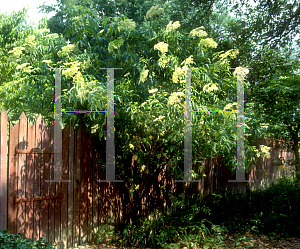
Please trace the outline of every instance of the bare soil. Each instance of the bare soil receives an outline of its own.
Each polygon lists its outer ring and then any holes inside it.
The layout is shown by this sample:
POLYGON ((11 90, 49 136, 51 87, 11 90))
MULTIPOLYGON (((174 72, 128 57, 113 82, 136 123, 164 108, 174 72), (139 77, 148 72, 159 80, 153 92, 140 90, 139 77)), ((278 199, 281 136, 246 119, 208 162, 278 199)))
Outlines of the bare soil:
MULTIPOLYGON (((229 234, 223 234, 224 238, 223 245, 218 246, 214 245, 211 246, 212 249, 218 249, 225 248, 223 249, 240 248, 250 248, 273 249, 300 249, 300 238, 287 238, 275 239, 271 237, 267 236, 261 236, 249 233, 243 234, 235 234, 237 235, 229 234), (240 241, 239 245, 236 244, 236 239, 245 237, 249 238, 249 241, 240 241)), ((110 245, 106 243, 103 243, 99 245, 92 244, 79 246, 78 248, 102 249, 107 248, 120 248, 113 245, 110 245)), ((187 249, 185 245, 178 243, 180 248, 187 249)), ((125 249, 135 249, 138 247, 122 247, 125 249)), ((199 249, 203 247, 198 247, 194 249, 199 249)), ((150 248, 145 248, 148 249, 150 248)))

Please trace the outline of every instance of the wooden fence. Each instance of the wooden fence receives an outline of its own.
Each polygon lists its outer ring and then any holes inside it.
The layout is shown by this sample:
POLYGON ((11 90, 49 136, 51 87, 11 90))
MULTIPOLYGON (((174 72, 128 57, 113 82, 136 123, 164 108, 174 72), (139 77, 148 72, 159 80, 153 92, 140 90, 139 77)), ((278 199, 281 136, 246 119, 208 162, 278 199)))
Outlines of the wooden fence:
MULTIPOLYGON (((19 121, 14 127, 10 122, 9 129, 9 140, 7 134, 7 115, 3 109, 1 113, 0 134, 1 151, 0 156, 0 174, 1 179, 0 190, 0 230, 9 229, 12 234, 20 233, 30 238, 44 238, 48 241, 54 242, 57 248, 72 248, 95 239, 100 227, 108 222, 109 218, 113 218, 112 226, 119 227, 126 220, 135 219, 137 212, 141 216, 145 216, 152 212, 154 208, 164 212, 171 204, 171 198, 182 193, 184 184, 189 186, 185 183, 177 183, 169 177, 169 172, 167 167, 155 178, 148 182, 149 192, 142 198, 141 202, 129 196, 123 183, 114 183, 98 182, 106 179, 106 172, 101 169, 99 159, 105 162, 105 141, 100 142, 97 137, 89 136, 82 124, 76 131, 72 124, 64 128, 62 136, 62 175, 62 180, 72 180, 68 182, 57 183, 45 181, 54 179, 54 125, 46 126, 40 114, 32 126, 28 122, 23 112, 19 121), (167 196, 168 191, 174 192, 173 196, 167 196), (165 188, 161 188, 163 184, 165 188)), ((230 179, 234 180, 235 176, 223 164, 219 157, 205 160, 205 167, 199 172, 207 175, 201 183, 190 183, 188 193, 195 193, 206 195, 218 189, 226 189, 232 191, 244 191, 244 183, 227 183, 230 179)), ((270 164, 265 159, 255 167, 268 168, 267 170, 272 171, 270 164)), ((255 168, 251 172, 251 179, 256 177, 255 168)), ((291 157, 289 153, 284 157, 291 157)))

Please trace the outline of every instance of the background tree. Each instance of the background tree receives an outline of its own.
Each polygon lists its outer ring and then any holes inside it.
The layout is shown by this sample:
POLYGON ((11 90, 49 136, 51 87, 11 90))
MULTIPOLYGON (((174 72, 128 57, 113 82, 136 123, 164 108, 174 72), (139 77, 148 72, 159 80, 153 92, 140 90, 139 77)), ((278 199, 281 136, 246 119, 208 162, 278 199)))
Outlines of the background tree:
POLYGON ((260 84, 261 88, 257 89, 258 94, 256 95, 261 97, 256 99, 257 108, 257 112, 264 117, 264 120, 270 124, 268 131, 276 138, 285 142, 288 149, 294 152, 295 160, 293 164, 296 169, 296 176, 298 184, 300 184, 300 166, 299 151, 300 129, 300 90, 300 75, 291 75, 289 76, 281 76, 277 79, 270 82, 260 84))
MULTIPOLYGON (((1 65, 6 66, 5 70, 1 71, 0 76, 3 80, 3 83, 0 87, 1 110, 3 107, 7 112, 9 120, 17 121, 23 111, 28 115, 29 121, 34 122, 40 112, 45 119, 47 124, 53 121, 54 114, 53 105, 54 83, 53 76, 53 71, 48 69, 50 64, 59 62, 58 52, 66 42, 63 37, 56 34, 49 34, 49 30, 45 29, 42 24, 37 27, 31 27, 27 26, 27 30, 22 27, 16 28, 14 36, 21 39, 11 44, 7 44, 5 48, 8 51, 4 53, 8 56, 3 56, 1 65)), ((3 17, 4 23, 14 17, 15 13, 11 16, 3 17)), ((26 10, 24 9, 24 13, 19 15, 22 17, 26 10)))
POLYGON ((25 37, 29 35, 32 32, 28 26, 26 22, 27 14, 27 10, 28 9, 24 8, 17 12, 13 11, 9 16, 5 13, 1 13, 0 16, 0 69, 1 73, 0 80, 0 85, 10 80, 16 69, 10 65, 8 58, 9 56, 9 52, 13 47, 17 47, 24 42, 25 37))

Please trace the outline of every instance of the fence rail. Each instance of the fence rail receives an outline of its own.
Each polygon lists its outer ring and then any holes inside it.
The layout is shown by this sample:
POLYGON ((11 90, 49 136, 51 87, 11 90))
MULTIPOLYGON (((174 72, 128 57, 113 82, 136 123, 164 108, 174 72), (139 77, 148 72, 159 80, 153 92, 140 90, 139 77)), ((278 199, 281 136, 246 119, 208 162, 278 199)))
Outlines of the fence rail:
MULTIPOLYGON (((12 234, 20 233, 30 238, 44 238, 48 241, 56 243, 57 248, 75 247, 94 239, 101 225, 107 224, 109 219, 113 219, 113 226, 118 227, 126 220, 133 219, 137 213, 143 216, 148 215, 154 208, 163 211, 171 205, 171 199, 183 192, 183 187, 188 185, 184 183, 176 183, 169 175, 169 169, 165 168, 153 181, 148 182, 149 192, 139 203, 130 197, 123 183, 98 182, 106 178, 106 172, 101 169, 99 159, 105 162, 105 143, 96 137, 88 136, 83 124, 75 131, 72 124, 65 126, 62 135, 62 180, 72 180, 68 182, 45 182, 54 179, 54 125, 46 126, 40 114, 32 126, 28 122, 23 112, 19 121, 14 127, 10 122, 9 129, 9 140, 7 134, 7 113, 2 109, 0 128, 0 180, 0 230, 9 229, 12 234), (168 190, 172 192, 172 196, 167 195, 168 190), (164 184, 166 191, 161 190, 164 184)), ((237 192, 245 192, 245 183, 228 183, 228 180, 234 180, 235 176, 224 165, 221 158, 205 159, 204 166, 199 173, 207 175, 201 183, 190 183, 188 190, 188 194, 196 193, 204 196, 214 191, 224 189, 237 192)), ((250 180, 256 180, 250 184, 254 187, 259 185, 258 181, 266 172, 272 181, 281 176, 272 165, 272 161, 280 156, 287 160, 293 158, 293 154, 273 149, 271 153, 271 159, 259 159, 257 164, 250 170, 250 180)), ((268 144, 267 140, 257 141, 257 144, 268 144)), ((200 167, 198 162, 195 167, 200 167)))

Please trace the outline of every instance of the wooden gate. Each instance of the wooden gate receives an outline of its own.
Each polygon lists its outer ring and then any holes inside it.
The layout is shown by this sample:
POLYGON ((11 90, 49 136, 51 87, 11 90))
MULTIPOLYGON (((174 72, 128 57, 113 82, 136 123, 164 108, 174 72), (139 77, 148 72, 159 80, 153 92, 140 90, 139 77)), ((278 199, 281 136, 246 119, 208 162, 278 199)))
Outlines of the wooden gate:
POLYGON ((10 133, 9 148, 9 153, 10 165, 14 166, 9 168, 8 207, 8 228, 12 234, 18 233, 23 234, 29 238, 44 238, 48 241, 54 241, 58 244, 61 240, 60 236, 61 222, 61 206, 63 197, 61 183, 49 182, 45 181, 54 179, 53 160, 54 160, 53 139, 54 134, 53 129, 53 124, 48 130, 44 124, 43 125, 41 115, 33 126, 27 125, 27 120, 23 112, 19 120, 21 121, 14 126, 10 125, 10 133))
MULTIPOLYGON (((75 247, 88 242, 94 240, 100 227, 108 222, 110 218, 117 217, 116 201, 120 201, 121 197, 116 197, 116 187, 109 183, 98 183, 99 179, 105 180, 105 172, 101 170, 101 166, 98 162, 100 158, 105 159, 105 151, 98 138, 89 136, 82 125, 75 131, 73 125, 64 127, 62 135, 62 180, 70 180, 70 182, 47 182, 47 180, 54 180, 54 125, 46 126, 40 114, 32 127, 27 121, 26 115, 22 113, 19 122, 14 126, 10 123, 8 146, 8 157, 4 156, 7 151, 2 140, 7 140, 7 136, 1 136, 1 157, 0 213, 1 229, 7 229, 14 234, 20 233, 29 238, 43 238, 52 243, 58 249, 75 247), (3 161, 8 158, 8 162, 3 161)), ((1 116, 1 128, 7 127, 7 116, 3 110, 1 116)), ((6 134, 6 129, 1 129, 0 134, 6 134)))

